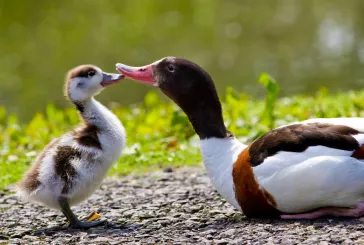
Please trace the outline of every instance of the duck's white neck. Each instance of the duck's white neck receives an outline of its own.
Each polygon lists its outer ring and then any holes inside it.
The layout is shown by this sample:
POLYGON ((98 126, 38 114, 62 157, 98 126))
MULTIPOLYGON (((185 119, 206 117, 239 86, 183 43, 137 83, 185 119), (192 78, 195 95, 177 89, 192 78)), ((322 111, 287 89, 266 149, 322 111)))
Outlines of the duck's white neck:
POLYGON ((232 172, 233 170, 233 165, 237 158, 240 153, 246 146, 238 141, 235 137, 228 137, 224 138, 210 138, 201 140, 201 145, 200 147, 203 159, 203 163, 210 178, 220 195, 221 195, 231 204, 236 208, 240 210, 240 206, 236 200, 235 196, 232 172))

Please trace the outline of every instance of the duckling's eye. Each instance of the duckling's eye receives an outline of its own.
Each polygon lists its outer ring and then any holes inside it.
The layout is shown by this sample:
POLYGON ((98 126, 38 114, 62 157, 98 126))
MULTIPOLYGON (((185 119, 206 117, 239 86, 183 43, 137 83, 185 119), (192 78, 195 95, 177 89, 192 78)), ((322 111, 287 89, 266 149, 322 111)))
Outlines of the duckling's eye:
POLYGON ((174 65, 170 64, 167 66, 167 70, 172 73, 176 70, 175 69, 174 65))
POLYGON ((96 72, 94 71, 96 70, 92 70, 90 71, 86 74, 90 77, 94 76, 96 72))

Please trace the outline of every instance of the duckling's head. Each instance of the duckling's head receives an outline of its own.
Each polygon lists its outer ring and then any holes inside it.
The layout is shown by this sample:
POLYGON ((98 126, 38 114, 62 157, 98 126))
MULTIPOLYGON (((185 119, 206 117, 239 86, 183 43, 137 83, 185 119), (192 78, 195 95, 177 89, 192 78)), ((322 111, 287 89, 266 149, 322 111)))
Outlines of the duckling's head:
POLYGON ((105 87, 121 82, 125 77, 124 75, 103 72, 99 67, 92 65, 81 65, 69 71, 67 75, 65 87, 65 94, 70 100, 75 102, 77 101, 81 102, 87 100, 101 92, 105 87))

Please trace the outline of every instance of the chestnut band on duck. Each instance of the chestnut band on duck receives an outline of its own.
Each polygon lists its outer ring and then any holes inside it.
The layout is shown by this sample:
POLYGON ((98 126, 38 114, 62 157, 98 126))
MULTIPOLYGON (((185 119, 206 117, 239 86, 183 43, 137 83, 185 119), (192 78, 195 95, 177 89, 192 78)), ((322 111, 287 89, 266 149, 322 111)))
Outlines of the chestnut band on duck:
POLYGON ((248 145, 242 144, 227 130, 224 124, 221 105, 212 79, 206 71, 196 64, 183 58, 167 57, 148 65, 141 67, 132 67, 118 63, 116 67, 119 72, 132 79, 140 82, 158 87, 163 93, 174 101, 186 114, 201 140, 201 150, 203 161, 210 179, 220 194, 237 209, 241 210, 249 217, 274 217, 279 216, 286 219, 305 218, 314 218, 326 215, 356 217, 364 215, 364 162, 360 159, 364 159, 364 118, 316 119, 281 127, 269 132, 248 145))

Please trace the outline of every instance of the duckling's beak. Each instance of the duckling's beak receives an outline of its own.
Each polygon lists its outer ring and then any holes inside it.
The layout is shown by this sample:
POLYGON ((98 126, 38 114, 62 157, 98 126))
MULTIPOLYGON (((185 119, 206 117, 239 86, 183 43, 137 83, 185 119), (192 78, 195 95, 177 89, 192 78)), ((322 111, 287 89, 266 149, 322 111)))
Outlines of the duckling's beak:
POLYGON ((159 86, 153 75, 153 64, 141 67, 136 67, 128 66, 117 62, 116 67, 117 71, 129 78, 140 82, 146 84, 155 86, 159 86))
POLYGON ((105 87, 108 86, 119 83, 120 82, 124 79, 125 79, 125 76, 123 74, 119 74, 109 73, 104 72, 102 73, 103 77, 103 81, 101 82, 101 86, 105 87))

